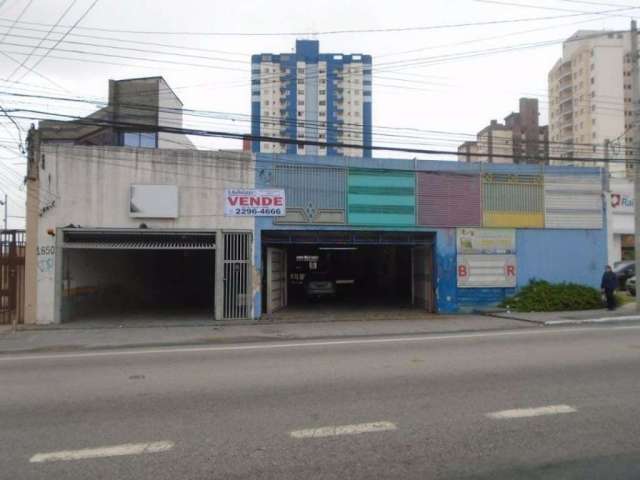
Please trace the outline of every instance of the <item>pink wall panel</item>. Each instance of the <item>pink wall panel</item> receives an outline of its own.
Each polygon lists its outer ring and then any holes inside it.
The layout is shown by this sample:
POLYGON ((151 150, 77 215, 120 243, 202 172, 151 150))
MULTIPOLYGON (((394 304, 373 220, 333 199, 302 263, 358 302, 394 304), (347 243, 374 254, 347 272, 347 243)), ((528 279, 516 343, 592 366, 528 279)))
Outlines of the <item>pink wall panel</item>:
POLYGON ((481 178, 477 175, 471 175, 447 173, 423 172, 418 172, 416 180, 417 186, 416 196, 418 224, 422 226, 444 227, 481 226, 482 213, 481 208, 481 178))

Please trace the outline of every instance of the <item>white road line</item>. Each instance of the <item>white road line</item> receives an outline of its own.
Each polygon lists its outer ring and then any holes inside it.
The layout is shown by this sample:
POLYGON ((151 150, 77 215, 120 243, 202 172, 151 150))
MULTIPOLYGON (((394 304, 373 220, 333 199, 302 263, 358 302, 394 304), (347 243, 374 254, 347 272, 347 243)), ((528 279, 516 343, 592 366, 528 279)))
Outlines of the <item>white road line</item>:
POLYGON ((155 453, 168 451, 174 447, 173 442, 167 441, 131 444, 126 444, 114 446, 87 449, 63 451, 44 453, 39 453, 32 456, 29 461, 32 463, 38 463, 54 461, 68 461, 131 455, 139 455, 147 453, 155 453))
POLYGON ((544 407, 532 408, 516 409, 499 411, 486 414, 487 417, 494 419, 505 419, 524 418, 548 415, 553 415, 567 413, 573 413, 577 411, 577 409, 568 405, 552 405, 544 407))
POLYGON ((461 339, 501 337, 531 335, 540 335, 582 332, 608 332, 620 330, 635 330, 640 329, 640 324, 631 326, 619 326, 606 328, 586 327, 578 327, 549 329, 523 330, 492 332, 484 332, 461 334, 436 334, 406 337, 392 337, 369 339, 334 340, 320 341, 302 341, 294 343, 268 343, 258 344, 200 347, 159 348, 149 349, 96 351, 80 353, 52 354, 44 354, 32 355, 28 354, 0 355, 0 362, 35 360, 85 358, 111 356, 122 356, 156 354, 191 353, 282 349, 308 347, 316 347, 350 345, 420 342, 461 339))
POLYGON ((328 426, 319 428, 298 430, 290 432, 290 436, 297 439, 331 437, 331 436, 352 435, 366 433, 394 430, 398 429, 394 423, 385 421, 377 422, 337 426, 328 426))

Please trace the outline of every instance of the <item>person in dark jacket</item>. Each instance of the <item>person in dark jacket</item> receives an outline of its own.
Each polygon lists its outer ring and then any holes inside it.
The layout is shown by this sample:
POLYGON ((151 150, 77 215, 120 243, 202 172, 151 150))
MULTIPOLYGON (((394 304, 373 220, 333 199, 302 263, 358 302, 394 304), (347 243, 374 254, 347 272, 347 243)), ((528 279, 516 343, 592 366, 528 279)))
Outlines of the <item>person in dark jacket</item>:
POLYGON ((613 272, 611 266, 607 265, 601 281, 601 291, 605 294, 607 306, 607 310, 615 310, 615 301, 614 292, 618 285, 618 281, 617 276, 613 272))

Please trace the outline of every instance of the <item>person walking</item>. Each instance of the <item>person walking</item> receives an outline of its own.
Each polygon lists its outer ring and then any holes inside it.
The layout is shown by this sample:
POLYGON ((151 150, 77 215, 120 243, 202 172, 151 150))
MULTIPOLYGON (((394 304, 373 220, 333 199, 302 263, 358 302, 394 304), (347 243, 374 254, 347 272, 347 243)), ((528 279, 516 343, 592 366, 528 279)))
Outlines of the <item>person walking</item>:
POLYGON ((615 310, 615 298, 614 293, 618 285, 618 281, 617 276, 613 272, 611 266, 607 265, 601 281, 601 290, 604 294, 606 298, 607 310, 615 310))

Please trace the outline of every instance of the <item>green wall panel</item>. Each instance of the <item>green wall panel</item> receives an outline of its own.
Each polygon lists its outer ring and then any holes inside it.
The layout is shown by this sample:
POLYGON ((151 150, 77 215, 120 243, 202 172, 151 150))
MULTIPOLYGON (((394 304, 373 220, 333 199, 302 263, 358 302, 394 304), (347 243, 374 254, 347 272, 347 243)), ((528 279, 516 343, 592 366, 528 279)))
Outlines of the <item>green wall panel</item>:
POLYGON ((352 225, 399 226, 415 226, 415 174, 411 172, 367 169, 350 169, 348 176, 348 223, 352 225))

